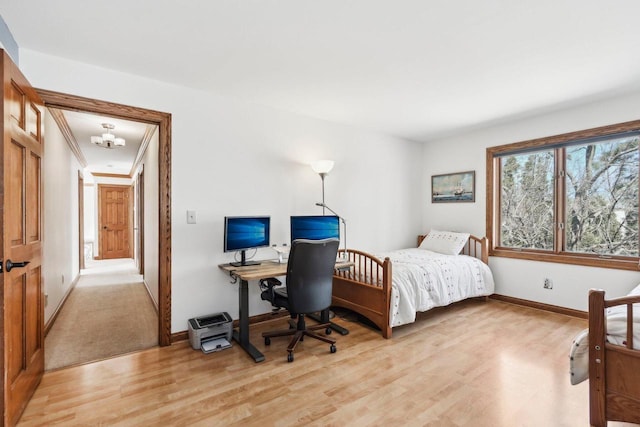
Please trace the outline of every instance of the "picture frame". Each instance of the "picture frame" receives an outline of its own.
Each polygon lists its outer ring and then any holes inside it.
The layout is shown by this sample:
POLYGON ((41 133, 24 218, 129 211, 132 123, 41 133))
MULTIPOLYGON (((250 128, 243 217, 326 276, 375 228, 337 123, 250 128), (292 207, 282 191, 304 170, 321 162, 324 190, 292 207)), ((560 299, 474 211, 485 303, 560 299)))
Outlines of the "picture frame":
POLYGON ((432 175, 431 180, 431 199, 432 203, 456 203, 475 202, 475 171, 460 172, 436 175, 432 175))

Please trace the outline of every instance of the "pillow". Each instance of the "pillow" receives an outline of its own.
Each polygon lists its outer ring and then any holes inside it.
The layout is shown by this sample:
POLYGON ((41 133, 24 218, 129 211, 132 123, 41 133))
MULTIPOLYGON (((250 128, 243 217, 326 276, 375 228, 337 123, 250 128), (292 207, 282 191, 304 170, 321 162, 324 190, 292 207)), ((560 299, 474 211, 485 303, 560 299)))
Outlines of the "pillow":
POLYGON ((586 329, 577 334, 571 345, 570 354, 570 379, 572 386, 580 383, 588 378, 589 371, 588 360, 588 329, 586 329))
POLYGON ((419 248, 447 255, 458 255, 468 240, 470 233, 458 233, 445 231, 431 230, 421 243, 419 248))

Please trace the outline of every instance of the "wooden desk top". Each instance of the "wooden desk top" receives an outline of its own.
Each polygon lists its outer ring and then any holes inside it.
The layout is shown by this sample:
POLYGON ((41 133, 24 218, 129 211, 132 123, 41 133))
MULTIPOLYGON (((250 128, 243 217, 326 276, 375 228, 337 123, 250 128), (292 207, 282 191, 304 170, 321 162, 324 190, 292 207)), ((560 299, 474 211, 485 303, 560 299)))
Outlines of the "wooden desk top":
MULTIPOLYGON (((230 273, 231 276, 236 276, 242 280, 250 281, 253 280, 258 280, 271 277, 283 276, 286 275, 287 267, 287 263, 280 263, 276 260, 262 260, 260 265, 237 266, 233 266, 229 264, 220 264, 219 268, 230 273)), ((355 265, 351 262, 337 262, 335 268, 338 269, 343 269, 355 265)))

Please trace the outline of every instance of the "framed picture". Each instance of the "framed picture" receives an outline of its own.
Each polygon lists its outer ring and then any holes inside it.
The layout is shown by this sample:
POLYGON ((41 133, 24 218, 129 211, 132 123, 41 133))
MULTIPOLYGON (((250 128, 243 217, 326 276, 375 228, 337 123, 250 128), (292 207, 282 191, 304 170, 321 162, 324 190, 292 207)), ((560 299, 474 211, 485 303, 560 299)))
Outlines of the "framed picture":
POLYGON ((431 183, 432 191, 432 203, 470 202, 475 202, 475 171, 468 171, 448 174, 432 175, 431 183))

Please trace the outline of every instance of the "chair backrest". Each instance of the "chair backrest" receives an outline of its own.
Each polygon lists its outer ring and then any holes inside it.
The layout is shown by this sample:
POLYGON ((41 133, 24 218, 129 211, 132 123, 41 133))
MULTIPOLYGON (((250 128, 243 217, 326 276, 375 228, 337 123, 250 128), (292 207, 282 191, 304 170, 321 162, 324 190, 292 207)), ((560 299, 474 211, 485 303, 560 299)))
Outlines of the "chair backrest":
POLYGON ((326 309, 331 305, 333 276, 339 243, 339 239, 331 238, 332 239, 315 240, 297 239, 292 242, 288 260, 286 284, 289 304, 289 312, 297 314, 303 314, 312 313, 326 309))

